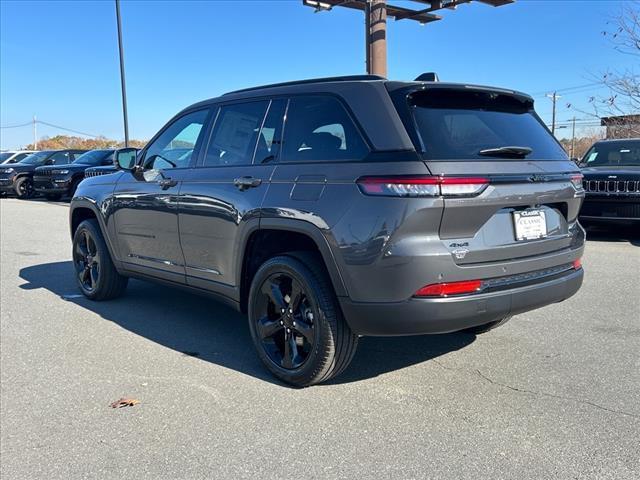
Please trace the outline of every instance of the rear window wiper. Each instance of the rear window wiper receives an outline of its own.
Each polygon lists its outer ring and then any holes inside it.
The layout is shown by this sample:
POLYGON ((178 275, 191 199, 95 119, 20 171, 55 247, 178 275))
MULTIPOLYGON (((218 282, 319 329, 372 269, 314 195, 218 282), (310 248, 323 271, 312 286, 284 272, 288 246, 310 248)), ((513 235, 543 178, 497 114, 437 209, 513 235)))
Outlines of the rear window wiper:
POLYGON ((502 146, 504 147, 489 148, 480 150, 478 153, 479 155, 488 156, 496 156, 516 158, 523 158, 532 153, 532 149, 528 147, 516 146, 502 146))

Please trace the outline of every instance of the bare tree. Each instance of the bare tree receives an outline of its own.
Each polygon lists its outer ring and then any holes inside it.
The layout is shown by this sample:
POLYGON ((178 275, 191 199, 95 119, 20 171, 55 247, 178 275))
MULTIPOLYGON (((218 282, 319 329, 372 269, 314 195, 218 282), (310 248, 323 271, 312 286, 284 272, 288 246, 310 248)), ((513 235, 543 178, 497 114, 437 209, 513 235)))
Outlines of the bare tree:
MULTIPOLYGON (((632 67, 621 71, 606 71, 599 80, 609 89, 609 94, 601 98, 592 97, 590 100, 597 116, 618 116, 636 114, 640 114, 640 72, 632 67)), ((602 32, 605 37, 609 38, 615 50, 624 55, 640 58, 640 1, 634 0, 623 3, 619 14, 607 22, 608 29, 602 32)), ((616 128, 621 136, 640 136, 640 125, 636 124, 626 125, 621 124, 616 128), (625 132, 626 126, 629 131, 625 132)))
MULTIPOLYGON (((581 110, 570 103, 566 106, 586 115, 600 119, 604 117, 618 117, 632 115, 640 115, 640 73, 635 66, 621 71, 609 70, 597 75, 592 75, 593 79, 609 90, 606 95, 588 97, 588 102, 591 106, 591 111, 581 110)), ((614 50, 624 55, 640 58, 640 0, 623 2, 620 13, 607 21, 607 28, 601 33, 612 42, 614 50)), ((639 122, 631 123, 621 119, 619 120, 609 120, 609 133, 614 132, 615 137, 640 137, 640 126, 639 122)))

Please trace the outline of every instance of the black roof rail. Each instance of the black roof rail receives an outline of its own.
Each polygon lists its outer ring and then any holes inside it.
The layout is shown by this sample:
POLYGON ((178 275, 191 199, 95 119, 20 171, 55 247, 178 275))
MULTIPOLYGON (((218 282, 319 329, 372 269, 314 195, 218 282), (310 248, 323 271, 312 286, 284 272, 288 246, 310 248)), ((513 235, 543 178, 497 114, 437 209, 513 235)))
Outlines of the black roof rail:
POLYGON ((287 86, 316 83, 351 81, 380 80, 387 80, 383 77, 378 75, 349 75, 345 76, 326 77, 285 82, 252 87, 231 91, 222 95, 227 95, 244 92, 269 88, 287 86))

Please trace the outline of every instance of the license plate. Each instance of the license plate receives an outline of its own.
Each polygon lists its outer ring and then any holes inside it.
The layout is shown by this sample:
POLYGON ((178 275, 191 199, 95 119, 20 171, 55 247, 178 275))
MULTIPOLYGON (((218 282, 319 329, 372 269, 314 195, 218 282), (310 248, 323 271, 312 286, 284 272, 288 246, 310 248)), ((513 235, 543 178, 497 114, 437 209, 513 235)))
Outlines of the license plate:
POLYGON ((547 230, 545 212, 541 210, 530 209, 530 210, 517 211, 513 213, 516 240, 519 241, 530 240, 543 238, 547 236, 547 230))

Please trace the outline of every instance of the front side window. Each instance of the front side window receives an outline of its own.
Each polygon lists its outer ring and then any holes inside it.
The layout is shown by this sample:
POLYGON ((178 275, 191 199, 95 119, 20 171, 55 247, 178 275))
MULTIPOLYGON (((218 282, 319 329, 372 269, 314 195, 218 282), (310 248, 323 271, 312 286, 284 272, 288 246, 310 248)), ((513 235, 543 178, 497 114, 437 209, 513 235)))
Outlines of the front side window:
POLYGON ((222 166, 245 165, 251 164, 258 135, 269 101, 257 101, 222 106, 219 111, 215 126, 211 136, 203 166, 208 167, 222 166))
POLYGON ((283 161, 294 162, 362 160, 367 154, 369 150, 352 120, 343 106, 336 98, 328 96, 291 97, 287 113, 283 150, 283 161))
POLYGON ((185 168, 190 166, 191 160, 199 140, 203 132, 203 128, 209 111, 208 109, 194 112, 185 115, 176 120, 161 133, 146 150, 144 160, 144 167, 148 169, 156 169, 160 170, 176 168, 185 168))

